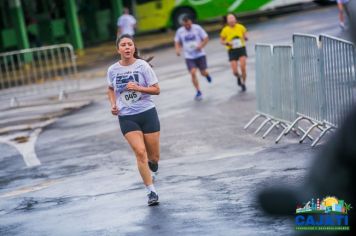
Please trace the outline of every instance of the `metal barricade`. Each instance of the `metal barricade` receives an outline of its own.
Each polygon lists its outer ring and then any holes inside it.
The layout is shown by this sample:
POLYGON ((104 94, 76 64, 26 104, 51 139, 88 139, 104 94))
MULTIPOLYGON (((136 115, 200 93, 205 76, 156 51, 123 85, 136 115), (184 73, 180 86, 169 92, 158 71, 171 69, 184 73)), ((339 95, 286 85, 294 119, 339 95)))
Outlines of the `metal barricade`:
MULTIPOLYGON (((282 133, 278 137, 283 135, 287 128, 296 118, 296 99, 296 93, 294 81, 293 58, 293 53, 292 46, 288 45, 278 45, 273 47, 273 61, 274 75, 272 83, 273 83, 273 88, 274 98, 273 102, 274 106, 274 115, 273 115, 278 122, 284 129, 282 133)), ((303 132, 302 128, 296 127, 303 132)), ((276 142, 278 142, 278 138, 277 137, 276 142)))
MULTIPOLYGON (((256 81, 257 103, 257 113, 259 114, 252 118, 250 122, 243 128, 247 129, 258 117, 264 117, 265 119, 256 130, 255 135, 266 125, 270 125, 261 137, 264 138, 275 128, 283 127, 283 132, 278 137, 282 136, 289 126, 296 119, 295 98, 296 95, 294 87, 293 60, 292 46, 288 45, 280 45, 276 46, 260 44, 256 44, 256 81)), ((301 127, 297 126, 292 128, 293 131, 298 134, 297 130, 305 132, 301 127)))
POLYGON ((320 72, 321 62, 318 38, 314 36, 295 34, 293 37, 294 59, 296 87, 297 93, 297 113, 300 115, 313 121, 321 123, 323 120, 325 109, 325 97, 321 71, 320 72))
MULTIPOLYGON (((298 116, 292 124, 288 127, 284 133, 284 135, 288 134, 302 120, 306 120, 310 122, 310 126, 304 133, 299 142, 303 142, 307 137, 313 139, 309 134, 316 128, 323 132, 325 128, 323 121, 325 114, 325 93, 323 75, 321 71, 323 61, 321 57, 320 47, 318 37, 312 35, 298 34, 294 34, 293 37, 294 63, 294 83, 296 91, 296 111, 298 116)), ((277 138, 276 143, 284 136, 281 135, 277 138)))
POLYGON ((76 59, 72 45, 68 44, 47 46, 2 53, 0 55, 0 100, 18 99, 24 96, 35 95, 59 93, 69 90, 74 90, 78 89, 79 84, 78 80, 73 81, 77 74, 76 59))
POLYGON ((273 52, 274 58, 273 62, 274 64, 274 83, 273 87, 274 87, 275 94, 278 94, 278 97, 276 97, 275 102, 276 117, 282 121, 286 123, 293 121, 296 117, 295 104, 295 91, 293 83, 293 59, 292 46, 274 46, 273 52))
POLYGON ((293 47, 289 46, 256 45, 256 79, 257 115, 251 119, 244 128, 248 128, 258 117, 262 116, 266 119, 258 128, 255 133, 268 123, 272 124, 262 137, 264 138, 274 127, 282 126, 285 130, 276 138, 276 143, 291 131, 295 131, 299 135, 300 130, 304 135, 299 139, 300 144, 306 138, 312 140, 312 146, 316 145, 327 132, 337 127, 356 102, 356 54, 354 45, 350 42, 325 35, 318 37, 311 35, 293 34, 293 47), (303 120, 309 121, 306 131, 298 124, 303 120), (313 139, 310 134, 315 128, 320 131, 317 138, 313 139))
POLYGON ((322 35, 321 34, 320 39, 324 64, 323 71, 325 83, 326 103, 326 113, 324 118, 325 122, 329 123, 330 125, 337 126, 344 120, 346 116, 351 110, 353 104, 355 104, 356 98, 355 91, 356 93, 355 54, 356 56, 354 45, 350 42, 342 40, 330 36, 322 35))
POLYGON ((356 64, 356 54, 354 45, 350 42, 330 36, 324 35, 320 35, 322 66, 322 73, 324 81, 325 101, 326 109, 324 115, 324 129, 314 141, 312 145, 316 145, 323 136, 329 131, 338 127, 341 122, 346 118, 346 116, 351 110, 356 101, 356 74, 355 70, 356 64))
POLYGON ((254 133, 257 134, 265 125, 271 121, 271 118, 269 114, 271 114, 272 100, 271 81, 273 74, 272 63, 271 65, 273 49, 272 45, 264 44, 257 44, 255 48, 256 56, 256 93, 258 94, 257 99, 256 105, 257 115, 252 118, 245 126, 244 129, 247 129, 254 122, 260 117, 264 118, 264 120, 254 133))

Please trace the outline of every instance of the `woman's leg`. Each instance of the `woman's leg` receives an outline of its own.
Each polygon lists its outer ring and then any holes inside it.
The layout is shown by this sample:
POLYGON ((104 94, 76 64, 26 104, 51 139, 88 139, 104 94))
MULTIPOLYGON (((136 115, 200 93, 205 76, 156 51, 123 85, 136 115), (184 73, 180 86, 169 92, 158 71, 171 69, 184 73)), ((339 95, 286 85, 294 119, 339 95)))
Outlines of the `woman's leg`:
POLYGON ((144 134, 144 141, 147 152, 148 160, 156 164, 159 162, 160 156, 160 132, 153 132, 155 133, 150 133, 144 134))
POLYGON ((243 84, 245 84, 247 76, 246 67, 246 56, 242 56, 239 58, 239 62, 241 70, 242 76, 243 84))
POLYGON ((135 154, 137 163, 138 169, 145 185, 147 186, 152 185, 152 178, 148 165, 148 160, 144 137, 143 133, 140 131, 133 131, 125 134, 125 137, 135 154))

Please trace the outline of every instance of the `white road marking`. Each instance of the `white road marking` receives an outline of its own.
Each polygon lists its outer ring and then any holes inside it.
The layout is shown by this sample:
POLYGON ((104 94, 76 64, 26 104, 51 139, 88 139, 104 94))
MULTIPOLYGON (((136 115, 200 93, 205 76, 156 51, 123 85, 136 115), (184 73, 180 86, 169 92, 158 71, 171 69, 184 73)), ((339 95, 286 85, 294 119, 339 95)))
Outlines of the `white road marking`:
POLYGON ((36 154, 35 149, 35 144, 37 140, 39 135, 42 131, 42 128, 47 126, 51 124, 57 120, 55 119, 51 119, 46 121, 30 125, 21 125, 9 127, 0 130, 0 134, 7 132, 14 132, 9 135, 2 135, 0 138, 0 143, 4 143, 12 146, 20 152, 27 167, 32 167, 36 166, 41 165, 41 163, 36 154), (31 131, 21 131, 25 129, 29 129, 31 131), (23 139, 23 141, 19 141, 19 139, 23 139))

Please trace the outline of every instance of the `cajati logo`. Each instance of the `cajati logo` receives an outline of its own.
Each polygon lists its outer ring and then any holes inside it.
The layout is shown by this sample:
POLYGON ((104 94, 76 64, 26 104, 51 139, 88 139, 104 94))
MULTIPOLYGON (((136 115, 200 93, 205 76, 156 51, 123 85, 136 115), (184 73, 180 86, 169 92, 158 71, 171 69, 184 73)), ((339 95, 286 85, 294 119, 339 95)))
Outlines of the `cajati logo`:
POLYGON ((334 231, 341 231, 350 230, 349 221, 348 211, 352 208, 351 204, 347 204, 344 200, 337 199, 336 197, 332 197, 328 196, 321 200, 318 198, 315 199, 313 198, 309 201, 303 205, 298 205, 296 211, 295 222, 296 226, 296 230, 303 230, 334 231))

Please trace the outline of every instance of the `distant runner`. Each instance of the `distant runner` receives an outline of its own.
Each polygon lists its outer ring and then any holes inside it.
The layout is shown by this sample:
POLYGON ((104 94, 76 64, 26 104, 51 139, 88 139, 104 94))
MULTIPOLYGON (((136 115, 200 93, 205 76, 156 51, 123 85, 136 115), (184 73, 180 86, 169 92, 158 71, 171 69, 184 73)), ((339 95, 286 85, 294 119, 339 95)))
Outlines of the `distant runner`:
POLYGON ((135 34, 136 20, 133 16, 129 14, 129 10, 128 8, 124 8, 123 13, 118 19, 117 22, 117 37, 122 36, 120 35, 128 34, 132 36, 135 34))
POLYGON ((153 180, 150 171, 157 172, 160 155, 159 146, 160 128, 160 124, 156 109, 152 99, 150 95, 159 95, 160 91, 156 74, 148 63, 137 55, 137 51, 132 36, 126 34, 119 37, 116 44, 121 60, 110 66, 107 73, 108 91, 108 95, 111 106, 111 113, 116 116, 118 115, 121 130, 125 138, 130 145, 136 156, 137 166, 147 190, 149 207, 159 203, 157 192, 153 184, 153 180))
POLYGON ((235 15, 231 14, 227 14, 226 21, 227 25, 223 28, 220 34, 220 40, 222 44, 226 46, 228 53, 230 63, 233 74, 236 76, 238 85, 242 88, 242 91, 246 91, 246 77, 247 79, 246 66, 247 55, 246 48, 246 41, 248 40, 247 33, 247 29, 242 25, 237 23, 237 19, 235 15), (241 75, 238 70, 238 64, 241 71, 241 75))
POLYGON ((337 4, 339 13, 339 25, 343 31, 344 30, 346 29, 345 22, 345 18, 344 13, 345 11, 348 16, 349 16, 347 9, 348 8, 344 6, 349 3, 349 0, 337 0, 337 4))
POLYGON ((202 94, 197 77, 196 72, 198 68, 201 74, 206 77, 207 81, 211 84, 212 80, 207 70, 207 64, 206 55, 203 49, 209 41, 208 35, 204 29, 199 25, 193 24, 191 19, 187 15, 183 19, 182 24, 183 26, 178 29, 174 38, 175 44, 175 48, 177 56, 180 56, 182 47, 183 48, 184 54, 185 59, 188 70, 191 74, 192 82, 196 90, 195 100, 202 100, 202 94))

